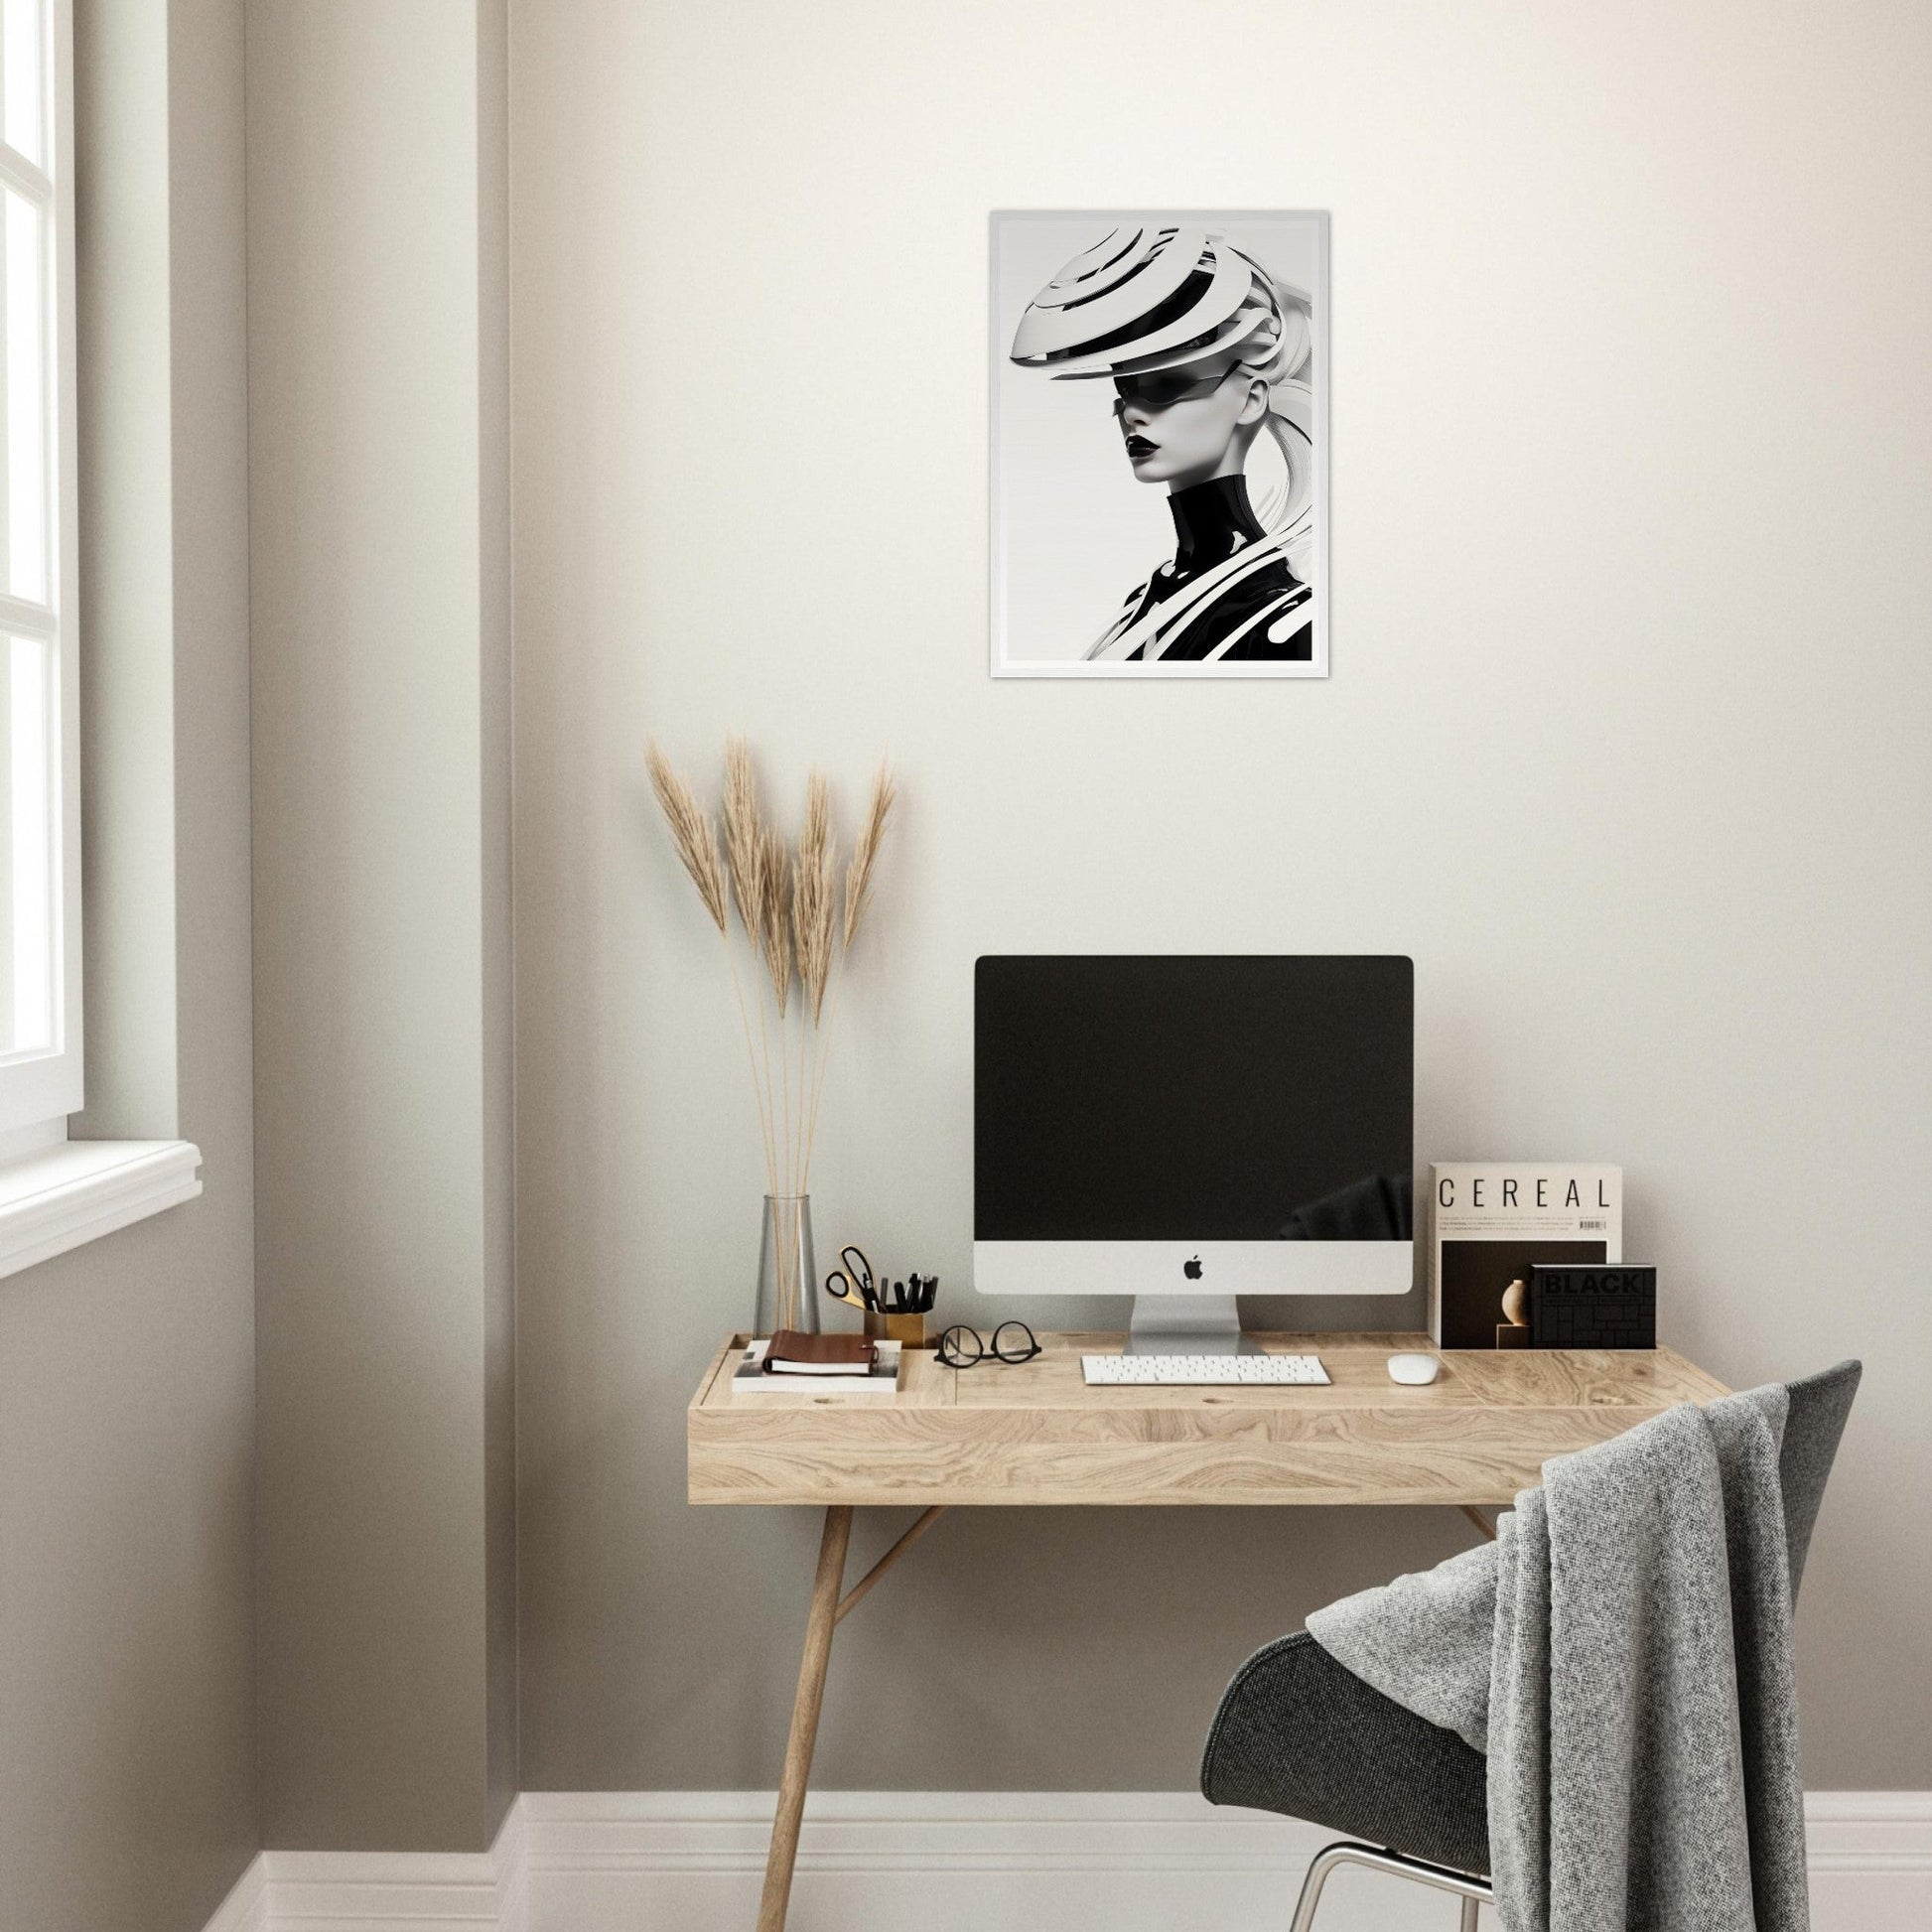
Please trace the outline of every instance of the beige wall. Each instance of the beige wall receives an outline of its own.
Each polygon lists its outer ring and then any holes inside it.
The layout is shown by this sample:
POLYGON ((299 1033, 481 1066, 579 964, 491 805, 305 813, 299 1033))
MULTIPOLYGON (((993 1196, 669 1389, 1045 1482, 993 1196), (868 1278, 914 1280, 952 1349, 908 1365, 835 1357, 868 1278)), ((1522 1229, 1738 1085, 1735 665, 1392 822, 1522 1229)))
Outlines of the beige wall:
POLYGON ((518 1791, 516 1712, 516 1567, 513 1189, 514 1102, 512 1036, 510 511, 508 24, 506 0, 474 0, 477 74, 479 690, 480 950, 483 1103, 484 1537, 486 1684, 486 1816, 492 1825, 504 1816, 518 1791))
POLYGON ((236 0, 79 0, 76 10, 82 497, 81 624, 90 1133, 190 1136, 205 1156, 203 1197, 0 1283, 0 1923, 17 1932, 199 1932, 256 1848, 250 1537, 253 1380, 241 32, 236 0))
POLYGON ((247 16, 248 285, 257 1104, 262 1804, 265 1842, 276 1848, 466 1849, 487 1844, 513 1794, 514 1548, 510 1291, 506 495, 499 479, 506 407, 503 324, 503 8, 454 0, 342 7, 333 0, 265 0, 247 16))
MULTIPOLYGON (((1917 1207, 1932 1176, 1928 1092, 1928 501, 1932 19, 1901 3, 1769 11, 1722 0, 1608 9, 1490 4, 1060 5, 636 7, 623 0, 524 0, 513 15, 518 1166, 523 1780, 527 1787, 768 1786, 776 1768, 816 1529, 802 1514, 692 1511, 682 1503, 682 1403, 717 1337, 749 1314, 760 1186, 753 1115, 715 948, 650 815, 640 761, 647 731, 696 764, 743 728, 789 790, 816 757, 854 785, 888 745, 908 799, 824 1111, 817 1227, 942 1277, 948 1313, 968 1315, 970 963, 979 951, 1037 947, 1407 950, 1419 967, 1420 1157, 1568 1155, 1625 1164, 1631 1252, 1664 1265, 1666 1337, 1738 1384, 1862 1353, 1871 1369, 1812 1569, 1803 1635, 1808 1778, 1818 1786, 1932 1786, 1932 1626, 1923 1504, 1932 1345, 1917 1207), (995 206, 1319 207, 1333 209, 1334 677, 1316 685, 992 683, 985 674, 985 214, 995 206)), ((819 1765, 828 1786, 1185 1786, 1216 1690, 1247 1650, 1333 1594, 1448 1554, 1466 1533, 1444 1513, 977 1515, 947 1522, 842 1637, 819 1765)))

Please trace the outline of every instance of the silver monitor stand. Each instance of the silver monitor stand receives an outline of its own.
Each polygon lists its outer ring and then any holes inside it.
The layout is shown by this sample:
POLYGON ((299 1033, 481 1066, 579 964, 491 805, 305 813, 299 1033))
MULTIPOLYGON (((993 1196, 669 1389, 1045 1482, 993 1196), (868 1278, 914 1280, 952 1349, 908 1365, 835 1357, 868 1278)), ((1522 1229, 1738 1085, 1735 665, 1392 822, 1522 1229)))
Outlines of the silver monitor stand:
POLYGON ((1262 1352, 1257 1344, 1242 1333, 1236 1298, 1232 1295, 1135 1295, 1124 1354, 1253 1354, 1262 1352))

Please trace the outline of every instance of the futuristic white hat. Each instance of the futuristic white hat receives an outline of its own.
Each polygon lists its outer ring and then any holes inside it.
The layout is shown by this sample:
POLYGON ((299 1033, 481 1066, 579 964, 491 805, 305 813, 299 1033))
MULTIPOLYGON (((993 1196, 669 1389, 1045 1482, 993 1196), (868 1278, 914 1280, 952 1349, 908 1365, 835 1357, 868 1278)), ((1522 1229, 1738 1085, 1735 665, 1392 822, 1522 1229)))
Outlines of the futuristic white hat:
POLYGON ((1043 370, 1058 379, 1115 378, 1198 364, 1245 369, 1269 383, 1271 411, 1265 422, 1288 475, 1254 507, 1263 525, 1294 540, 1308 535, 1312 477, 1311 300, 1217 232, 1191 225, 1137 223, 1118 226, 1093 247, 1069 261, 1034 299, 1018 324, 1010 353, 1014 363, 1043 370))

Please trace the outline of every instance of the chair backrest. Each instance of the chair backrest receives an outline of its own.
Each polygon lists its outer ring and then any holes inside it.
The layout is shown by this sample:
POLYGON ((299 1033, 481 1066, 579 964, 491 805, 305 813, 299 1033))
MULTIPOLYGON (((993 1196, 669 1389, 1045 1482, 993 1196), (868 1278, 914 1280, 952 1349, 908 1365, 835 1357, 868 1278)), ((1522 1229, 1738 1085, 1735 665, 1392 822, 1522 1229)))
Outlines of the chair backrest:
POLYGON ((1795 1603, 1810 1542, 1842 1434, 1862 1377, 1862 1362, 1851 1360, 1788 1385, 1789 1408, 1780 1454, 1780 1472, 1786 1528, 1791 1592, 1795 1603))

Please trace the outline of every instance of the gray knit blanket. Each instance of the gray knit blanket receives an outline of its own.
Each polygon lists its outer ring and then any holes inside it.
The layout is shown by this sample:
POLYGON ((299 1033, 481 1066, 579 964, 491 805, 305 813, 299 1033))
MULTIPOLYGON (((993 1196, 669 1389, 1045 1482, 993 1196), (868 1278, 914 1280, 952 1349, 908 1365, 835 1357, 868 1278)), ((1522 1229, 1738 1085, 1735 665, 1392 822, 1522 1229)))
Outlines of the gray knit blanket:
POLYGON ((1492 1876, 1504 1932, 1809 1932, 1791 1627, 1791 1595, 1778 1458, 1788 1400, 1777 1386, 1671 1411, 1603 1445, 1545 1463, 1542 1483, 1500 1519, 1497 1542, 1328 1606, 1308 1618, 1309 1632, 1339 1662, 1401 1705, 1485 1750, 1492 1876))

